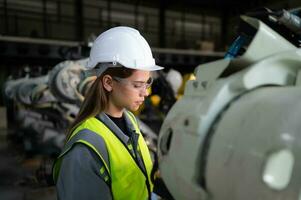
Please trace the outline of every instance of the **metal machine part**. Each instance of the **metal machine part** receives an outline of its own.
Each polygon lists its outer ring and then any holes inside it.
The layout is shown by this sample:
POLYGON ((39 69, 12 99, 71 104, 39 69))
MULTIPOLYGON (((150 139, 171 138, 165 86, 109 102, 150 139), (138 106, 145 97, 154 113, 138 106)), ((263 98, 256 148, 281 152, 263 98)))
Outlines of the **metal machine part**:
POLYGON ((174 93, 175 98, 176 97, 178 93, 178 91, 181 86, 183 82, 183 78, 180 72, 171 68, 167 73, 166 76, 166 80, 170 85, 174 93))
POLYGON ((47 84, 48 80, 48 76, 40 76, 42 77, 31 78, 27 77, 14 80, 8 80, 5 84, 5 89, 4 89, 6 97, 11 99, 15 99, 25 104, 31 104, 31 95, 33 90, 36 86, 43 85, 47 84))
POLYGON ((14 120, 15 135, 22 141, 25 152, 52 155, 59 154, 65 142, 65 135, 64 133, 74 119, 79 110, 79 106, 75 104, 79 99, 76 92, 78 84, 81 79, 80 75, 84 68, 82 65, 83 61, 80 60, 75 62, 67 61, 59 65, 50 72, 49 75, 33 78, 28 77, 15 80, 10 80, 6 83, 5 92, 7 100, 13 105, 13 113, 14 117, 9 118, 14 120))
POLYGON ((17 114, 16 121, 16 136, 20 138, 22 141, 25 152, 34 153, 46 154, 51 155, 57 155, 63 147, 65 139, 65 134, 63 134, 64 123, 62 118, 60 121, 55 121, 55 118, 59 118, 61 114, 53 112, 50 114, 51 110, 47 112, 43 111, 36 112, 38 111, 22 109, 17 111, 16 116, 17 114))
POLYGON ((293 14, 285 10, 282 10, 282 11, 278 18, 279 22, 283 24, 295 33, 301 36, 301 18, 296 15, 293 14))
POLYGON ((73 104, 78 102, 81 98, 78 91, 77 90, 77 85, 80 83, 81 79, 81 74, 85 69, 85 67, 80 63, 82 62, 71 61, 67 60, 67 61, 62 62, 55 66, 53 70, 49 73, 49 87, 51 91, 55 96, 58 100, 69 103, 73 104))
POLYGON ((25 78, 21 78, 16 80, 9 80, 5 82, 4 91, 5 97, 10 99, 14 99, 16 96, 16 88, 25 81, 30 79, 27 77, 23 77, 25 78))
POLYGON ((264 199, 268 200, 281 199, 300 199, 300 153, 301 148, 300 135, 301 126, 299 122, 301 106, 300 102, 301 58, 301 51, 281 36, 259 20, 244 16, 243 20, 257 30, 242 56, 231 60, 225 59, 201 65, 196 69, 196 80, 187 82, 184 95, 172 108, 165 119, 160 132, 158 144, 158 157, 161 174, 169 190, 175 199, 208 200, 242 200, 264 199), (225 76, 227 70, 231 71, 225 76))
POLYGON ((57 101, 55 97, 52 95, 48 89, 47 83, 48 81, 48 76, 44 76, 42 77, 32 78, 25 80, 15 88, 16 92, 15 97, 18 102, 24 105, 29 106, 34 106, 38 107, 38 105, 45 103, 53 102, 57 101))

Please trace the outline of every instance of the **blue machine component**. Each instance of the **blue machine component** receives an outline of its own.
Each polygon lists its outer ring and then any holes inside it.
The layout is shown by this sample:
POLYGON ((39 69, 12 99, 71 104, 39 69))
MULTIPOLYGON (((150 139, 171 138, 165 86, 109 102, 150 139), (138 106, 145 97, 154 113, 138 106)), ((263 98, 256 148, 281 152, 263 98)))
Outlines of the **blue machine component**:
POLYGON ((238 54, 240 49, 246 44, 247 40, 247 36, 244 35, 240 35, 240 37, 239 35, 231 45, 224 57, 226 59, 230 59, 235 58, 238 54))

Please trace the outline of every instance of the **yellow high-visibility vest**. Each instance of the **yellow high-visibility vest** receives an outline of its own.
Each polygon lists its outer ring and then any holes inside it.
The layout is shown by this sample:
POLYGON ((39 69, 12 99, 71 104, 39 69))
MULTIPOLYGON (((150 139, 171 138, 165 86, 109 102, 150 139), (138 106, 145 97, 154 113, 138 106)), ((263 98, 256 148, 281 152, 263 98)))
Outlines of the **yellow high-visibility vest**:
MULTIPOLYGON (((79 139, 73 144, 78 143, 84 144, 95 152, 102 161, 106 170, 108 172, 111 185, 112 194, 114 200, 144 200, 149 199, 153 188, 153 184, 150 176, 152 168, 152 162, 148 148, 139 129, 138 125, 132 114, 127 113, 139 136, 138 144, 145 167, 146 173, 141 170, 127 148, 107 126, 99 120, 93 117, 86 120, 77 127, 72 134, 67 143, 80 131, 84 129, 87 129, 96 133, 102 137, 106 145, 109 159, 109 163, 106 163, 101 154, 92 144, 85 140, 79 139)), ((55 183, 59 174, 61 160, 70 148, 62 153, 55 162, 53 170, 54 179, 55 183)), ((100 169, 100 173, 103 173, 104 169, 100 169)))

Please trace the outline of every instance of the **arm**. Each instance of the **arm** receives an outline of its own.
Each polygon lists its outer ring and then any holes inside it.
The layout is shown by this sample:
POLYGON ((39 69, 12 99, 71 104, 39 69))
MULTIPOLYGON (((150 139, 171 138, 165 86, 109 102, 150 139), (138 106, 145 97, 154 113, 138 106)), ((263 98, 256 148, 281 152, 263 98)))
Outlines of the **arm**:
POLYGON ((99 169, 103 166, 100 160, 90 149, 85 146, 81 144, 76 144, 64 157, 61 166, 60 172, 56 186, 57 190, 58 200, 87 200, 85 199, 93 200, 112 200, 111 190, 109 186, 101 177, 99 173, 99 169))

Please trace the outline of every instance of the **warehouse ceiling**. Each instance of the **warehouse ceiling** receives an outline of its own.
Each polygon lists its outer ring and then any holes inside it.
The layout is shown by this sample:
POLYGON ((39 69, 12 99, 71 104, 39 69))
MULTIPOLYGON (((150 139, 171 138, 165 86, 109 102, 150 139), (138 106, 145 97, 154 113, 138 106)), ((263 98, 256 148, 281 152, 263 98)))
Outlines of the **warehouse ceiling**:
POLYGON ((118 0, 116 1, 132 4, 149 6, 159 8, 157 7, 161 7, 167 9, 197 13, 212 15, 217 15, 222 12, 226 12, 230 15, 238 15, 257 8, 264 7, 274 8, 276 9, 287 8, 287 1, 281 0, 253 0, 249 1, 237 0, 151 0, 118 0))
MULTIPOLYGON (((127 25, 140 27, 145 34, 155 47, 174 49, 192 49, 196 50, 203 49, 206 43, 200 43, 203 41, 212 44, 210 48, 218 52, 223 52, 234 38, 236 29, 239 19, 238 15, 254 9, 262 7, 275 8, 286 8, 290 6, 299 5, 299 0, 290 0, 289 2, 282 0, 252 0, 248 1, 238 0, 105 0, 101 1, 97 0, 70 0, 66 1, 60 0, 43 0, 44 4, 39 3, 34 0, 15 0, 10 2, 20 6, 15 8, 12 6, 8 7, 2 6, 2 12, 5 20, 1 34, 5 36, 30 37, 37 39, 54 39, 76 41, 82 42, 71 46, 54 42, 50 44, 40 40, 34 42, 25 38, 26 44, 15 42, 16 38, 6 38, 2 37, 3 41, 0 41, 0 57, 9 62, 25 62, 21 59, 15 59, 16 57, 30 60, 28 62, 49 63, 49 57, 55 62, 59 59, 73 59, 88 55, 89 48, 81 46, 92 33, 97 33, 109 27, 124 23, 127 25), (32 8, 33 13, 28 5, 23 11, 21 6, 27 2, 32 2, 37 6, 32 8), (144 14, 148 16, 144 18, 147 23, 138 22, 144 14), (119 16, 113 19, 110 16, 117 12, 119 16), (55 27, 60 27, 60 31, 55 31, 55 27), (127 16, 123 22, 121 16, 127 16), (45 2, 51 2, 50 6, 45 2)), ((155 56, 164 64, 176 65, 195 66, 195 63, 202 63, 221 56, 220 54, 211 56, 207 55, 196 55, 187 56, 187 53, 182 51, 174 53, 157 51, 155 56)))

